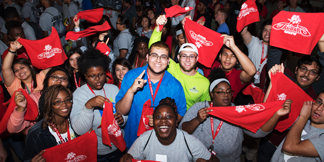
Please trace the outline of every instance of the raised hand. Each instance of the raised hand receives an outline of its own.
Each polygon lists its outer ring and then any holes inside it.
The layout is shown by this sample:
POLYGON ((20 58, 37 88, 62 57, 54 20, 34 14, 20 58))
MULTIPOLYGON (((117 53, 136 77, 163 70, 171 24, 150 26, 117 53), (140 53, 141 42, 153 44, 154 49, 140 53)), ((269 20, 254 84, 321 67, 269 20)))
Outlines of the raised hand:
POLYGON ((222 37, 224 37, 223 42, 223 44, 229 48, 232 48, 236 46, 235 43, 234 38, 235 37, 231 36, 225 34, 222 34, 222 37))
POLYGON ((75 28, 80 28, 80 20, 76 14, 73 19, 74 25, 75 23, 75 28))
POLYGON ((24 112, 26 108, 27 104, 27 101, 24 95, 19 91, 18 90, 15 94, 15 96, 14 100, 17 106, 17 111, 22 112, 24 112))
POLYGON ((141 78, 144 76, 145 72, 145 70, 143 70, 143 71, 135 80, 133 84, 130 88, 134 94, 137 90, 138 90, 144 87, 144 85, 147 81, 141 78))
POLYGON ((281 116, 279 117, 286 115, 290 113, 291 109, 292 100, 289 99, 285 101, 282 108, 280 109, 276 112, 278 116, 281 116))
POLYGON ((197 118, 196 116, 197 120, 201 123, 204 122, 209 115, 208 116, 208 112, 211 112, 213 110, 208 110, 209 107, 207 107, 200 109, 197 113, 197 118))
POLYGON ((279 72, 285 73, 284 72, 285 67, 284 67, 283 63, 279 65, 277 65, 277 64, 272 67, 268 72, 269 77, 271 80, 271 74, 275 74, 279 72))
POLYGON ((312 105, 313 105, 312 101, 305 101, 302 108, 300 112, 300 117, 305 117, 307 120, 311 115, 312 105))

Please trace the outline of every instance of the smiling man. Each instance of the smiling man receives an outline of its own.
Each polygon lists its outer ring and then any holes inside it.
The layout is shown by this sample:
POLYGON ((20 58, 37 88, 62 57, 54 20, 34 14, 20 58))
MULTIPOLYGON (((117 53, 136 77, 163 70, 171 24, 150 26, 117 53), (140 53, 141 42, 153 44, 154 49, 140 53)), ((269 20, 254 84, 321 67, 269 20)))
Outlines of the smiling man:
POLYGON ((127 147, 129 148, 137 138, 137 133, 140 120, 144 103, 151 99, 151 105, 154 109, 158 105, 160 100, 164 98, 169 97, 175 99, 178 110, 178 123, 182 118, 186 111, 186 101, 183 89, 179 81, 172 76, 166 69, 170 62, 169 55, 169 48, 164 42, 160 41, 151 45, 151 46, 148 52, 147 59, 148 65, 128 71, 123 80, 120 91, 116 97, 116 108, 118 112, 129 117, 125 128, 125 139, 127 147))

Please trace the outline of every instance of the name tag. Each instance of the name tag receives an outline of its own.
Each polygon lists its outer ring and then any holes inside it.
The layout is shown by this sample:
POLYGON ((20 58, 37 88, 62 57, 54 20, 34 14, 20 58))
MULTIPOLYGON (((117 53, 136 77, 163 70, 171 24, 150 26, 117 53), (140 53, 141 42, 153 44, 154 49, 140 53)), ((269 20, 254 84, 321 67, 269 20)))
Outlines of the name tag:
POLYGON ((167 162, 167 155, 164 155, 156 154, 156 161, 167 162))

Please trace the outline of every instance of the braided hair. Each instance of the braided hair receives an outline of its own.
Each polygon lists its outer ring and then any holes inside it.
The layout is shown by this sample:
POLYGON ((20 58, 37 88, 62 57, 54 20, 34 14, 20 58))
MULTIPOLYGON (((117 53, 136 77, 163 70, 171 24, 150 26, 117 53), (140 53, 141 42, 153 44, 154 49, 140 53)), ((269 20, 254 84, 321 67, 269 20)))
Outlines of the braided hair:
POLYGON ((166 99, 162 99, 159 103, 159 104, 155 109, 153 115, 154 117, 158 109, 159 108, 163 106, 168 106, 173 110, 176 117, 176 120, 178 120, 177 106, 176 105, 175 100, 169 97, 164 98, 166 99))

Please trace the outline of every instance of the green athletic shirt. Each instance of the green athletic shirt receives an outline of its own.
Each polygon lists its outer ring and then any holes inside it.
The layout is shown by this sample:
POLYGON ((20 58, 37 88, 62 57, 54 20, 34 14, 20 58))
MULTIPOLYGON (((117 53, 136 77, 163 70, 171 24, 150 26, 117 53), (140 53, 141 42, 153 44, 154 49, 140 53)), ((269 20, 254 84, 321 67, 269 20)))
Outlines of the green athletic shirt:
MULTIPOLYGON (((171 58, 170 61, 167 71, 173 75, 181 84, 183 88, 185 94, 187 110, 193 105, 198 102, 207 101, 205 100, 210 101, 209 86, 210 85, 209 80, 198 72, 197 71, 195 75, 191 76, 185 74, 181 71, 179 63, 175 63, 171 58)), ((157 32, 159 31, 154 30, 151 36, 149 43, 149 47, 154 43, 161 40, 161 36, 162 32, 157 32)))

